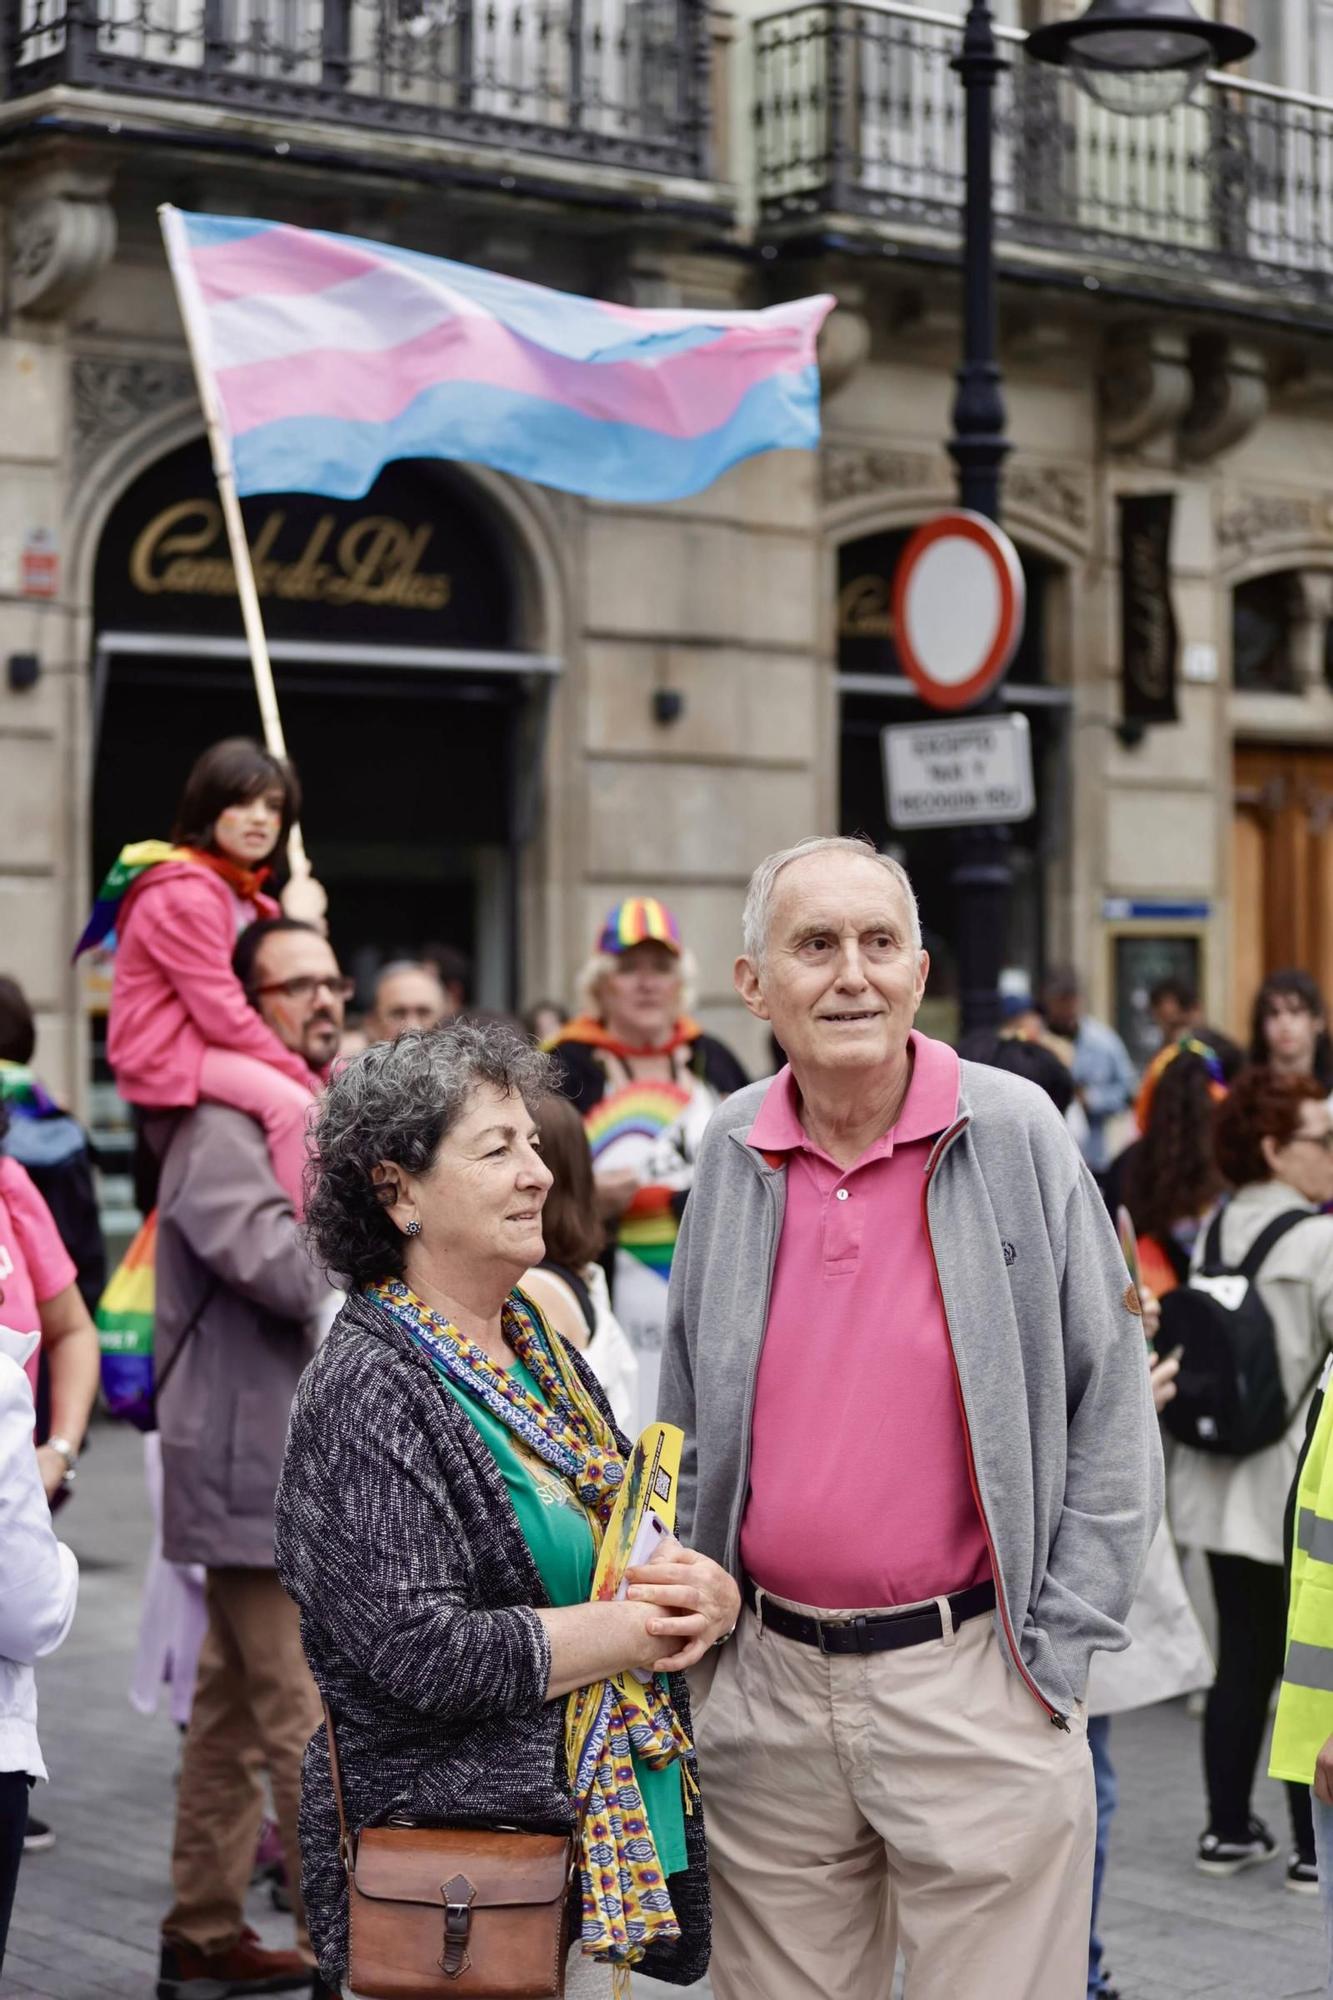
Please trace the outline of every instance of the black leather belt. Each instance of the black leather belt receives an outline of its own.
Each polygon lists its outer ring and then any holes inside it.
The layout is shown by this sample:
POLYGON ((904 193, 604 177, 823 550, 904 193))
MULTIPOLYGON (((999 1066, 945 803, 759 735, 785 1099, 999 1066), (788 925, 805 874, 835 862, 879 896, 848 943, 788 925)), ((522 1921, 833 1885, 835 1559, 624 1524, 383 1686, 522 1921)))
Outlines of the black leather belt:
MULTIPOLYGON (((908 1611, 872 1616, 859 1615, 849 1620, 822 1620, 793 1612, 764 1596, 760 1615, 763 1628, 831 1655, 864 1654, 901 1649, 943 1638, 944 1628, 939 1605, 934 1603, 908 1611)), ((996 1602, 995 1584, 988 1581, 947 1597, 954 1626, 994 1610, 996 1602)), ((747 1576, 743 1584, 743 1601, 752 1612, 758 1610, 759 1600, 755 1585, 747 1576)))

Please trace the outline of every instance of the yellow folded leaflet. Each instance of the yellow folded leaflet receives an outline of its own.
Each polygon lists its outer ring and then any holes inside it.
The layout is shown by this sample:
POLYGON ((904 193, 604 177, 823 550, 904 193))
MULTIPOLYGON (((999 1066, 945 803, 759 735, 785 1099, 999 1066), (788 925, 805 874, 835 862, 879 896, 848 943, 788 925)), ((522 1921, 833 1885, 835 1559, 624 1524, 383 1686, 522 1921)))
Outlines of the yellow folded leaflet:
MULTIPOLYGON (((655 1537, 651 1529, 654 1521, 669 1533, 675 1528, 680 1465, 684 1436, 680 1427, 654 1423, 645 1429, 630 1455, 626 1477, 604 1535, 592 1585, 592 1601, 612 1601, 624 1591, 627 1569, 649 1559, 655 1537)), ((616 1681, 631 1698, 647 1699, 643 1684, 631 1672, 624 1672, 616 1681)))

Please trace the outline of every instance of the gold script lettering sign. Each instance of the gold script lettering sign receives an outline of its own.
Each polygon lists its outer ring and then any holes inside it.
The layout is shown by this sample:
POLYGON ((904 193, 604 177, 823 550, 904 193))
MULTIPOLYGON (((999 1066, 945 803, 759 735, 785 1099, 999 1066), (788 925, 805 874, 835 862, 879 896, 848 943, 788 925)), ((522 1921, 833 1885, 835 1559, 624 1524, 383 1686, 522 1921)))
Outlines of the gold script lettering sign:
MULTIPOLYGON (((271 510, 250 546, 259 596, 341 607, 360 605, 394 607, 412 611, 441 611, 451 602, 452 580, 447 573, 423 571, 422 566, 434 529, 429 522, 413 528, 388 516, 364 516, 338 530, 338 517, 330 512, 318 517, 298 558, 283 561, 274 554, 287 519, 283 510, 271 510)), ((130 575, 134 588, 147 595, 236 596, 235 574, 226 548, 220 507, 209 499, 192 499, 163 510, 141 530, 130 552, 130 575)))
POLYGON ((862 575, 843 585, 838 597, 838 634, 840 638, 859 639, 890 639, 893 633, 891 580, 887 577, 862 575))

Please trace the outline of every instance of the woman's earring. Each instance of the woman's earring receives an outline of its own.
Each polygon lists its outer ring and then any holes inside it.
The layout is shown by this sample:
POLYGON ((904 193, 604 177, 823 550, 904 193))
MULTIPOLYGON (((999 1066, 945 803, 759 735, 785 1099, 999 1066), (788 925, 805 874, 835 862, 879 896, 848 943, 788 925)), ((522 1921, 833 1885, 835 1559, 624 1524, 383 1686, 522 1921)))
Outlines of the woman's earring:
POLYGON ((404 1234, 411 1239, 421 1236, 422 1225, 419 1219, 414 1218, 405 1225, 404 1234))

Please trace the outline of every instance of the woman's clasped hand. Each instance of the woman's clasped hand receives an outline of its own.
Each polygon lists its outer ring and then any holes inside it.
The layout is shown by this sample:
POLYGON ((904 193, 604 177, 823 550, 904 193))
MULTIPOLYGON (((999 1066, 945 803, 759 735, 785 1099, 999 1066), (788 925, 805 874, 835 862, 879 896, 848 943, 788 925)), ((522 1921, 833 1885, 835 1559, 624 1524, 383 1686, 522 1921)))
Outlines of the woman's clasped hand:
POLYGON ((733 1577, 717 1563, 670 1538, 663 1542, 649 1564, 628 1570, 627 1602, 641 1606, 648 1613, 644 1629, 653 1654, 643 1662, 652 1672, 681 1673, 695 1665, 712 1646, 728 1638, 735 1627, 740 1611, 740 1594, 733 1577))

